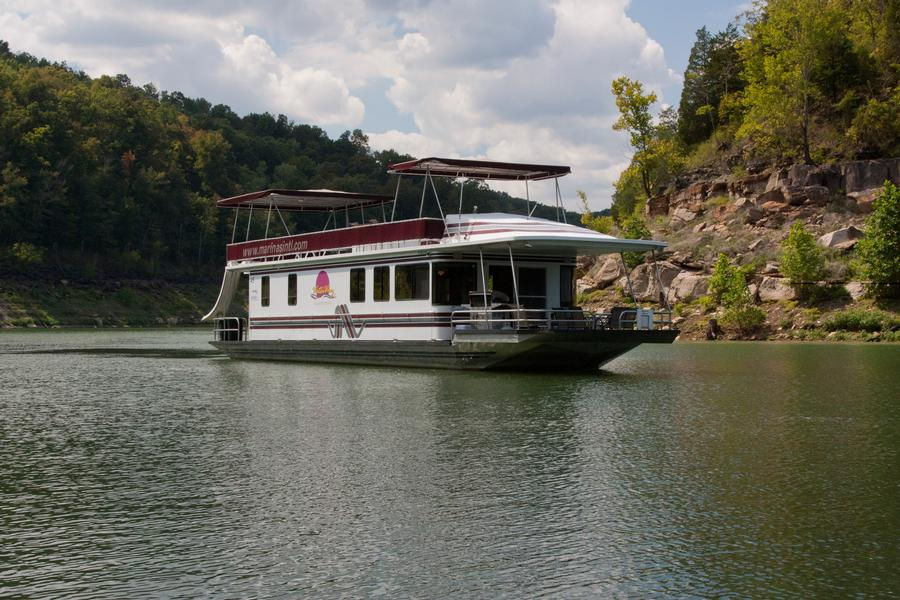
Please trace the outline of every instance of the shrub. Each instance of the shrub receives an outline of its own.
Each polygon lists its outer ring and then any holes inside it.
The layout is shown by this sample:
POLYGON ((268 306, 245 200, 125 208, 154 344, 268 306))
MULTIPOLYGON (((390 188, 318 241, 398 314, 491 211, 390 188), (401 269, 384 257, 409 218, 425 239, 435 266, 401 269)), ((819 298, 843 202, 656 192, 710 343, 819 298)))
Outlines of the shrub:
POLYGON ((857 252, 861 260, 863 273, 870 282, 870 290, 874 295, 883 297, 897 294, 900 290, 900 190, 890 182, 885 182, 884 189, 880 197, 873 202, 873 211, 866 221, 866 236, 857 244, 857 252))
POLYGON ((582 204, 583 209, 580 220, 582 224, 589 229, 602 233, 607 234, 611 232, 613 225, 613 218, 610 216, 599 215, 595 216, 589 207, 588 200, 586 193, 581 190, 577 190, 576 193, 582 204))
POLYGON ((783 273, 788 277, 800 296, 804 298, 810 297, 814 292, 808 284, 819 280, 822 276, 824 269, 824 257, 812 234, 808 232, 802 222, 795 222, 791 227, 789 234, 782 244, 782 251, 780 260, 783 273))
POLYGON ((711 295, 705 295, 698 298, 697 302, 701 310, 704 314, 714 310, 717 304, 715 300, 711 295))
POLYGON ((828 331, 864 331, 871 332, 900 330, 900 317, 883 311, 874 310, 849 309, 833 313, 827 318, 823 324, 824 329, 828 331))
POLYGON ((721 320, 724 325, 737 328, 742 335, 746 335, 755 331, 765 322, 765 314, 763 310, 755 306, 749 305, 739 306, 726 309, 721 320))
POLYGON ((728 307, 735 307, 750 304, 750 297, 746 282, 746 270, 733 265, 725 254, 720 254, 714 266, 709 282, 709 291, 716 303, 728 307))
POLYGON ((10 248, 10 254, 14 260, 18 262, 21 266, 29 266, 38 264, 42 262, 44 258, 44 249, 26 242, 15 242, 10 248))

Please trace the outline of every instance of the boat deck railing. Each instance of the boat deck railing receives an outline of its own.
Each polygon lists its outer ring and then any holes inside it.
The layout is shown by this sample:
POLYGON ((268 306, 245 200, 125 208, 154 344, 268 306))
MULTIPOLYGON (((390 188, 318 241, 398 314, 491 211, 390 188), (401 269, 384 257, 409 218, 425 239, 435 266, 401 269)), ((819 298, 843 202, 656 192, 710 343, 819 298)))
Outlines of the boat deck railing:
POLYGON ((246 338, 247 322, 246 318, 235 317, 221 317, 215 319, 213 334, 214 341, 242 341, 246 338))
POLYGON ((635 330, 669 329, 672 325, 671 311, 622 307, 617 307, 608 312, 596 312, 579 309, 529 309, 510 306, 506 307, 476 307, 455 311, 451 315, 451 325, 455 331, 535 330, 562 331, 635 330))

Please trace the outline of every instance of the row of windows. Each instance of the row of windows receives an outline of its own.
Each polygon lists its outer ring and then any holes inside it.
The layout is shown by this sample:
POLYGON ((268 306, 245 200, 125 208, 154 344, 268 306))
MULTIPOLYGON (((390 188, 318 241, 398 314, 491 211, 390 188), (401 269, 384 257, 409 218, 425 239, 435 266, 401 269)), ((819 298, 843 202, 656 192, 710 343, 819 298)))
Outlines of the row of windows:
MULTIPOLYGON (((432 303, 438 305, 460 305, 468 303, 468 293, 478 287, 476 281, 476 268, 474 263, 439 263, 434 266, 431 290, 432 303)), ((429 263, 408 265, 397 265, 394 269, 394 296, 396 300, 427 300, 429 296, 429 263)), ((545 269, 519 267, 517 281, 520 300, 524 305, 533 308, 544 308, 546 292, 545 269)), ((377 302, 390 300, 390 266, 380 266, 373 269, 373 300, 377 302)), ((491 265, 489 273, 490 289, 504 291, 511 297, 513 289, 512 273, 508 266, 491 265)), ((560 304, 565 307, 573 305, 574 268, 570 266, 560 266, 560 304)), ((366 301, 366 283, 365 268, 350 269, 350 302, 362 302, 366 301)), ((296 273, 288 274, 287 303, 292 306, 297 305, 298 291, 298 278, 296 273)), ((262 276, 261 281, 261 306, 270 306, 270 276, 262 276)))

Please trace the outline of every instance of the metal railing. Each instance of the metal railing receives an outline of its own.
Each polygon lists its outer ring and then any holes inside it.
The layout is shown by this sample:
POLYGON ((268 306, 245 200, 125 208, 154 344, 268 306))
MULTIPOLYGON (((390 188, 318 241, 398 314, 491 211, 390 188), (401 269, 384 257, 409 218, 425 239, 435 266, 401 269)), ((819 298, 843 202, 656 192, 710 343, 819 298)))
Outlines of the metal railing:
POLYGON ((221 317, 214 320, 215 327, 213 331, 214 341, 243 341, 246 335, 247 321, 245 318, 235 317, 221 317))
POLYGON ((469 309, 454 311, 451 315, 451 324, 455 331, 519 330, 584 331, 633 329, 663 329, 671 327, 671 311, 655 311, 648 309, 618 308, 606 313, 587 311, 580 309, 528 309, 512 307, 474 307, 469 309))

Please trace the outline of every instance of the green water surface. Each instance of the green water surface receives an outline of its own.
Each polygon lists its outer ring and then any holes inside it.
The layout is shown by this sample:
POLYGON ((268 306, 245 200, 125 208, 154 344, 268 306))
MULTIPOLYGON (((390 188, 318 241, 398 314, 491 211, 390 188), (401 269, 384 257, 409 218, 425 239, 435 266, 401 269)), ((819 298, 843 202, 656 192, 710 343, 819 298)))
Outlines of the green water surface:
POLYGON ((563 597, 891 597, 900 591, 900 345, 717 343, 641 347, 594 374, 502 374, 232 361, 210 352, 205 331, 0 332, 0 596, 121 598, 132 597, 563 597))

